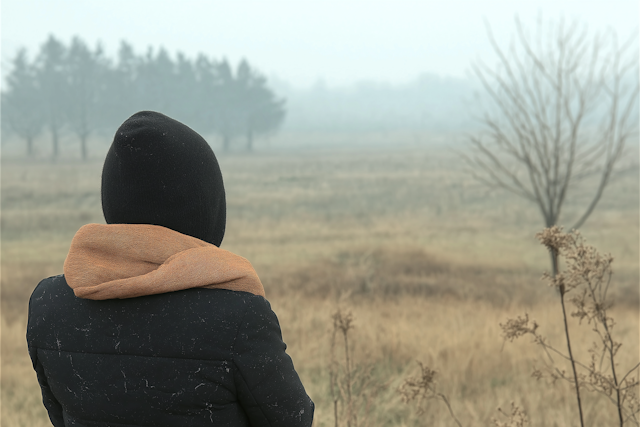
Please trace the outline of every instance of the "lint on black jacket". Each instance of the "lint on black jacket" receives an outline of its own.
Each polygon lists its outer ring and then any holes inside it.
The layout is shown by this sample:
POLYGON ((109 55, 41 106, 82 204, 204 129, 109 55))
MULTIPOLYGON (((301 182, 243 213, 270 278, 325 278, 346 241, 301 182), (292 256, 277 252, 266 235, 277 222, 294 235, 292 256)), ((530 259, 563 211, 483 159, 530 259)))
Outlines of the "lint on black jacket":
POLYGON ((295 370, 282 339, 279 323, 267 300, 260 280, 248 260, 220 248, 226 221, 225 195, 221 173, 212 149, 198 134, 183 124, 156 112, 139 112, 119 127, 105 161, 102 177, 102 205, 107 224, 87 224, 75 234, 64 267, 64 275, 47 278, 38 285, 30 298, 27 334, 28 348, 51 422, 56 426, 275 426, 311 426, 314 407, 295 370))

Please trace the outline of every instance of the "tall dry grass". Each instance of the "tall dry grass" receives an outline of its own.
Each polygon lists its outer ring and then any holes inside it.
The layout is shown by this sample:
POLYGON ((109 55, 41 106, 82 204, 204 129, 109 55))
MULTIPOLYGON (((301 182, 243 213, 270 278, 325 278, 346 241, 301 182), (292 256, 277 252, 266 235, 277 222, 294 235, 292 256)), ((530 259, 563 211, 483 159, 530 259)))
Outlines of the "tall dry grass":
MULTIPOLYGON (((532 236, 540 227, 535 210, 500 193, 486 193, 461 172, 453 155, 444 149, 406 148, 393 149, 257 153, 253 156, 233 155, 220 157, 228 198, 228 229, 223 246, 250 259, 263 280, 271 304, 279 318, 290 353, 308 391, 316 403, 316 426, 335 426, 335 392, 331 392, 331 368, 343 375, 341 342, 334 340, 333 317, 339 307, 353 314, 349 337, 352 368, 365 367, 367 384, 377 388, 368 401, 351 402, 367 412, 356 417, 365 425, 394 426, 453 425, 447 406, 430 400, 421 415, 395 391, 406 377, 418 374, 417 360, 438 369, 438 390, 448 396, 451 407, 463 425, 490 425, 498 406, 507 411, 514 396, 531 417, 531 426, 575 425, 576 414, 570 389, 564 385, 553 387, 531 378, 531 369, 542 355, 534 343, 503 345, 499 323, 526 311, 536 318, 550 340, 562 340, 562 316, 555 305, 554 294, 539 280, 549 258, 532 236)), ((31 426, 48 425, 25 345, 26 302, 40 278, 59 273, 70 241, 77 228, 88 222, 102 222, 99 200, 100 162, 86 164, 70 161, 55 166, 45 162, 30 164, 18 162, 2 163, 2 327, 2 425, 31 426)), ((638 359, 638 176, 628 175, 613 186, 583 231, 596 247, 616 255, 616 290, 612 311, 621 343, 620 363, 632 363, 638 359)), ((609 403, 597 394, 585 394, 585 417, 597 426, 617 425, 609 403)), ((577 351, 587 351, 592 342, 586 330, 571 337, 577 351)))

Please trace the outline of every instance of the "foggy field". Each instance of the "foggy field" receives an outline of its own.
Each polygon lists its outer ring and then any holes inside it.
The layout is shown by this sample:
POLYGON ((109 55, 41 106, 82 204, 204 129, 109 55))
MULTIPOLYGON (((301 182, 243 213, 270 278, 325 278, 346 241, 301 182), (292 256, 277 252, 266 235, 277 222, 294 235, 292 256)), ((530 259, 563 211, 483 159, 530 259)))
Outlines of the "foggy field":
MULTIPOLYGON (((355 328, 350 333, 354 362, 360 371, 370 369, 369 400, 363 399, 361 418, 368 414, 367 426, 455 426, 442 402, 428 401, 425 413, 418 415, 416 404, 403 404, 397 391, 405 378, 418 372, 418 360, 439 371, 439 390, 448 395, 453 409, 464 426, 489 426, 498 406, 507 409, 513 400, 528 412, 532 426, 577 426, 574 394, 565 383, 549 384, 530 377, 533 367, 542 365, 544 353, 526 338, 503 344, 499 323, 526 312, 540 324, 540 329, 559 348, 564 349, 561 312, 556 293, 539 279, 549 267, 548 253, 533 237, 543 226, 537 208, 500 191, 489 191, 466 174, 458 157, 440 136, 439 144, 425 145, 425 135, 395 147, 385 143, 366 150, 366 139, 353 148, 284 149, 284 143, 249 154, 235 153, 218 156, 226 186, 228 209, 227 231, 222 247, 250 260, 264 283, 267 296, 280 321, 285 343, 305 386, 316 405, 316 426, 334 426, 333 403, 329 389, 332 314, 339 308, 354 313, 355 328)), ((25 330, 27 304, 30 293, 42 278, 60 273, 71 239, 79 227, 90 222, 104 223, 100 203, 101 159, 95 154, 89 163, 65 158, 54 164, 47 160, 2 160, 2 301, 2 426, 50 426, 26 349, 25 330)), ((615 180, 581 231, 590 244, 614 255, 614 333, 621 342, 620 366, 628 369, 639 361, 639 179, 637 169, 615 180)), ((585 393, 587 426, 616 426, 615 408, 602 396, 585 393)), ((589 326, 572 329, 578 355, 585 355, 593 340, 589 326)), ((586 201, 587 189, 565 205, 571 223, 586 201)))

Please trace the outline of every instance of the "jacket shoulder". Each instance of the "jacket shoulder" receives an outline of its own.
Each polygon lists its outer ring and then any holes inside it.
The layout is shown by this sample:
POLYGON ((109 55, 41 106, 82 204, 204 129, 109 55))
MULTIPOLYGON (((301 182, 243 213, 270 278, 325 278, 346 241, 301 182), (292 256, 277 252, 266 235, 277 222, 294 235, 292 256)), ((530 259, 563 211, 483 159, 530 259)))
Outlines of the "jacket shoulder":
POLYGON ((64 304, 64 301, 75 297, 72 290, 67 284, 63 274, 46 278, 41 280, 32 293, 29 302, 27 333, 27 340, 31 346, 34 336, 34 329, 38 324, 46 323, 47 319, 46 313, 54 308, 64 304))
POLYGON ((51 307, 60 305, 62 300, 76 297, 75 296, 72 289, 67 285, 64 275, 58 275, 49 277, 40 281, 32 293, 29 302, 29 317, 31 317, 34 313, 51 307))
POLYGON ((64 275, 60 274, 61 275, 52 276, 44 279, 39 282, 32 293, 30 301, 42 301, 45 297, 49 298, 64 292, 73 293, 71 289, 67 284, 64 275))
POLYGON ((47 278, 40 282, 33 292, 30 300, 27 339, 30 347, 57 349, 59 341, 63 350, 83 353, 124 354, 181 358, 185 357, 199 359, 227 359, 242 324, 248 321, 255 325, 257 319, 250 314, 268 317, 271 312, 269 304, 263 297, 244 292, 199 288, 133 298, 95 301, 76 297, 63 275, 47 278))

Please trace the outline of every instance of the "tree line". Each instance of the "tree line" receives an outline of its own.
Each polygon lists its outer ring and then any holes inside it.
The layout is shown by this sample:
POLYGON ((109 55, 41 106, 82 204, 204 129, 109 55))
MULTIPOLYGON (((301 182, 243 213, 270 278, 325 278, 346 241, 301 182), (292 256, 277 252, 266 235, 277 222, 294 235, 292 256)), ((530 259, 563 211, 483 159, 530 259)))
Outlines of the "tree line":
POLYGON ((51 34, 32 60, 24 47, 13 57, 1 96, 3 132, 9 131, 25 141, 27 155, 32 158, 35 154, 34 140, 44 132, 50 136, 53 159, 60 155, 60 140, 62 132, 71 132, 79 139, 82 159, 88 159, 88 139, 92 134, 113 132, 121 122, 134 112, 141 110, 156 110, 183 121, 201 133, 215 133, 221 137, 225 152, 235 141, 243 140, 247 150, 253 150, 254 137, 277 131, 286 116, 285 100, 277 97, 267 84, 267 79, 244 59, 234 68, 226 59, 216 60, 201 53, 193 60, 178 52, 174 60, 164 48, 156 50, 149 48, 145 54, 137 54, 129 43, 122 41, 115 60, 107 57, 101 45, 92 48, 77 36, 67 45, 51 34))

